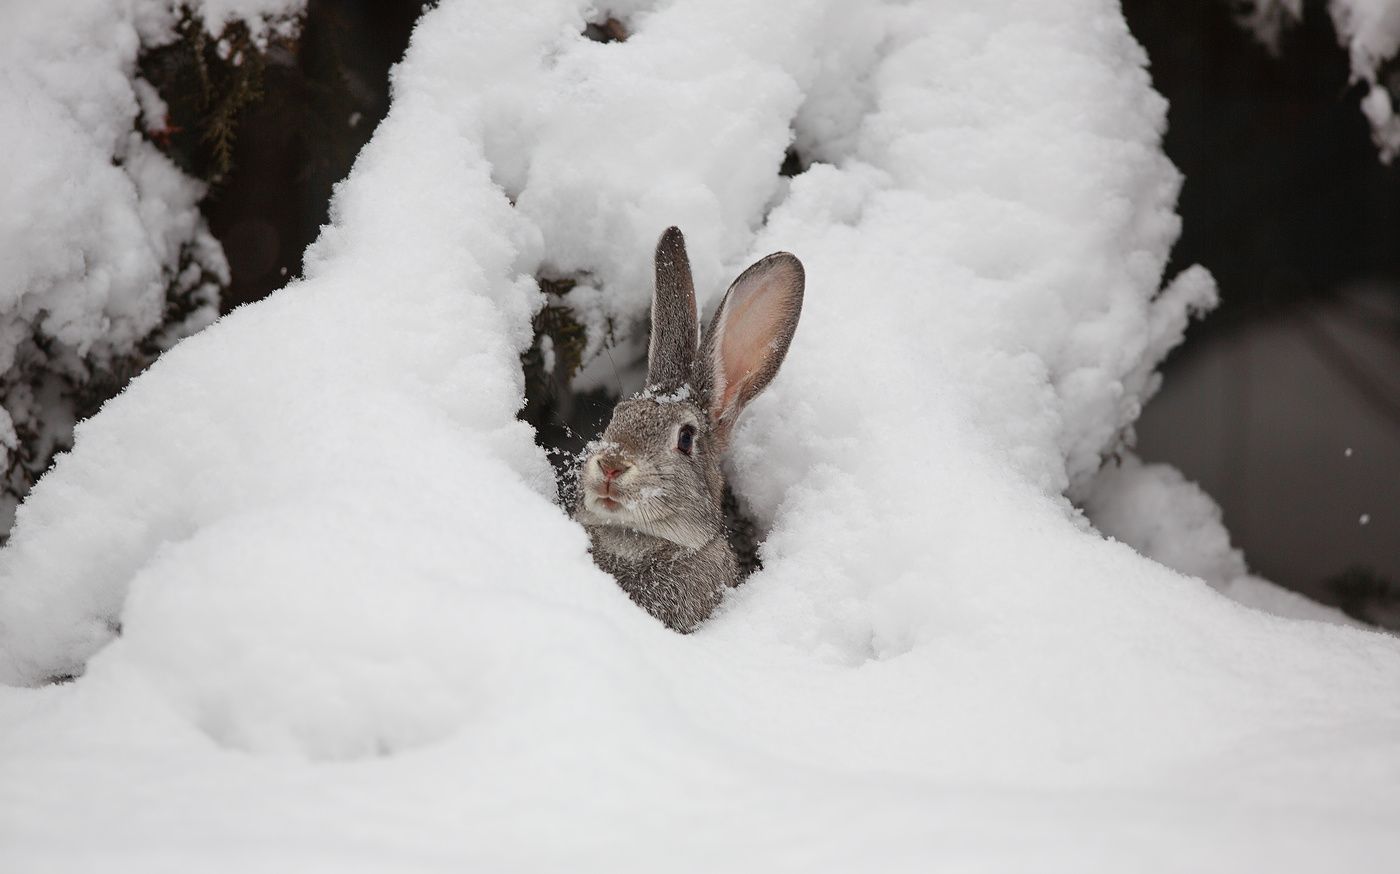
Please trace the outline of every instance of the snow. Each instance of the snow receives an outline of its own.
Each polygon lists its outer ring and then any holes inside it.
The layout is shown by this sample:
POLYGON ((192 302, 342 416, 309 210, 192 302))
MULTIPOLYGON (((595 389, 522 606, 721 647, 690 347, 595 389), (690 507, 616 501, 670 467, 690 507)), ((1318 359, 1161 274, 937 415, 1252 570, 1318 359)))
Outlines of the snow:
MULTIPOLYGON (((180 4, 161 0, 73 0, 59 4, 7 0, 0 5, 6 26, 0 29, 0 148, 10 171, 0 174, 0 315, 0 372, 6 375, 0 431, 11 435, 17 422, 41 434, 41 441, 64 440, 74 412, 52 384, 33 394, 29 374, 36 371, 83 380, 130 354, 146 339, 162 348, 211 322, 217 312, 217 285, 205 278, 227 281, 227 264, 196 207, 205 190, 138 133, 137 117, 148 131, 164 126, 165 105, 151 86, 136 75, 138 50, 172 40, 180 4), (182 323, 167 325, 160 334, 168 288, 172 285, 201 302, 182 323)), ((281 0, 224 0, 206 5, 224 18, 277 14, 284 27, 297 3, 281 0)), ((0 528, 8 530, 10 498, 0 501, 0 528)), ((13 438, 0 453, 0 466, 9 463, 13 438)))
MULTIPOLYGON (((1339 43, 1348 53, 1353 81, 1365 82, 1365 91, 1359 107, 1371 126, 1373 138, 1382 162, 1388 164, 1400 153, 1400 121, 1395 108, 1396 95, 1380 79, 1381 67, 1400 52, 1400 4, 1392 0, 1329 0, 1327 7, 1336 30, 1339 43)), ((1255 0, 1236 14, 1237 20, 1275 54, 1279 52, 1281 33, 1301 21, 1304 11, 1302 0, 1255 0)))
POLYGON ((1179 572, 1201 579, 1235 601, 1282 616, 1360 626, 1340 611, 1319 604, 1248 573, 1243 553, 1232 545, 1218 506, 1198 485, 1186 480, 1178 470, 1165 464, 1144 464, 1135 456, 1128 453, 1104 466, 1082 506, 1097 530, 1134 548, 1139 553, 1179 572))
POLYGON ((1378 77, 1383 64, 1400 52, 1400 5, 1390 0, 1332 0, 1329 6, 1342 45, 1347 48, 1350 56, 1353 79, 1367 83, 1367 90, 1360 107, 1371 125, 1374 140, 1383 162, 1388 164, 1400 151, 1400 120, 1396 116, 1395 102, 1397 98, 1378 77))
POLYGON ((1367 94, 1362 99, 1361 108, 1372 128, 1373 137, 1383 162, 1388 164, 1400 151, 1400 116, 1396 112, 1393 97, 1386 87, 1373 83, 1368 86, 1367 94))
POLYGON ((684 402, 691 397, 692 389, 690 385, 683 385, 670 392, 657 392, 654 387, 647 387, 638 393, 638 397, 651 400, 660 405, 672 405, 684 402))
POLYGON ((1329 7, 1340 37, 1349 50, 1354 75, 1373 79, 1381 64, 1400 51, 1400 7, 1390 0, 1332 0, 1329 7))
POLYGON ((1183 573, 1203 579, 1217 589, 1247 572, 1242 552, 1232 547, 1218 507, 1202 489, 1185 479, 1175 468, 1161 464, 1146 465, 1130 454, 1118 462, 1110 462, 1096 480, 1094 492, 1086 499, 1084 509, 1099 531, 1131 545, 1146 556, 1183 573))
POLYGON ((335 870, 1027 870, 1382 870, 1400 847, 1400 640, 1341 625, 1281 618, 1222 597, 1209 583, 1268 597, 1278 591, 1247 576, 1209 500, 1161 468, 1103 468, 1157 384, 1154 368, 1216 291, 1199 267, 1162 283, 1180 178, 1159 149, 1165 111, 1114 1, 849 4, 757 5, 719 0, 610 5, 633 36, 609 45, 583 40, 587 2, 444 2, 426 12, 394 77, 394 105, 342 186, 301 280, 179 344, 78 430, 76 444, 21 506, 13 540, 0 554, 0 680, 0 787, 0 852, 15 870, 335 870), (540 275, 586 278, 566 299, 597 334, 609 318, 624 335, 644 320, 655 236, 672 222, 686 230, 701 305, 712 306, 741 267, 778 248, 802 257, 808 281, 802 320, 782 372, 736 431, 731 480, 765 534, 763 565, 695 635, 665 631, 590 563, 585 535, 554 502, 551 467, 516 414, 540 275), (1208 579, 1188 577, 1096 533, 1066 494, 1140 550, 1208 579), (815 164, 789 181, 777 175, 790 136, 815 164))
POLYGON ((1253 0, 1247 3, 1235 3, 1231 0, 1232 10, 1240 25, 1253 33, 1255 37, 1275 55, 1280 53, 1282 35, 1290 27, 1301 21, 1304 12, 1303 0, 1253 0))

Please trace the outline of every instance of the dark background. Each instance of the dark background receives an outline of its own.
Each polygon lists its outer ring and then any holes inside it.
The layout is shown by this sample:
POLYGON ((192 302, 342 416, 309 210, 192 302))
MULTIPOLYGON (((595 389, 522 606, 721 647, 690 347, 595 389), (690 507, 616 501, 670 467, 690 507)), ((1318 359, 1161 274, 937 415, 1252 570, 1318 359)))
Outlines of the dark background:
MULTIPOLYGON (((1153 80, 1171 105, 1165 150, 1187 177, 1179 205, 1185 226, 1168 274, 1199 262, 1220 282, 1222 305, 1194 327, 1166 366, 1164 388, 1139 423, 1139 450, 1146 460, 1173 463, 1221 503, 1228 527, 1258 574, 1377 620, 1400 593, 1400 325, 1400 170, 1379 164, 1349 71, 1322 0, 1309 0, 1303 24, 1286 34, 1276 58, 1235 24, 1223 0, 1123 0, 1129 26, 1150 55, 1153 80)), ((207 144, 177 132, 172 151, 214 185, 205 212, 233 267, 225 309, 260 298, 300 273, 300 255, 324 221, 330 193, 388 108, 388 67, 401 56, 423 3, 312 0, 301 37, 269 51, 258 98, 241 111, 228 167, 212 169, 207 144)), ((172 117, 186 112, 186 130, 198 130, 197 107, 172 103, 172 117)))
POLYGON ((1377 621, 1385 621, 1400 587, 1400 388, 1400 165, 1381 165, 1358 105, 1364 86, 1351 82, 1349 65, 1322 0, 1305 2, 1303 23, 1284 34, 1277 58, 1234 24, 1227 4, 1216 0, 1123 0, 1129 26, 1148 52, 1155 86, 1171 102, 1165 150, 1186 177, 1180 201, 1183 229, 1169 272, 1200 262, 1220 283, 1221 304, 1167 361, 1161 394, 1147 406, 1138 429, 1141 455, 1176 465, 1222 505, 1227 526, 1256 573, 1377 621))

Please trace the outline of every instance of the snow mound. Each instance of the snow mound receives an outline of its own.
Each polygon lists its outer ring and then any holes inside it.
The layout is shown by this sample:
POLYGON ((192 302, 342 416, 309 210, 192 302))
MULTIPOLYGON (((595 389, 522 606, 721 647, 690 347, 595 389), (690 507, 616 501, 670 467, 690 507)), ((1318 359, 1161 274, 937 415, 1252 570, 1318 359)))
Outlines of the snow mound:
POLYGON ((1144 555, 1185 574, 1198 577, 1219 589, 1247 572, 1243 554, 1232 546, 1219 508, 1206 493, 1169 465, 1156 464, 1146 465, 1130 454, 1120 461, 1108 464, 1096 479, 1094 491, 1084 503, 1085 512, 1100 532, 1133 546, 1144 555))
MULTIPOLYGON (((20 866, 82 871, 97 858, 122 866, 246 871, 298 859, 325 870, 463 869, 705 870, 971 867, 1019 871, 1052 857, 1077 870, 1371 869, 1397 849, 1400 640, 1251 610, 1092 531, 1065 496, 1096 493, 1096 474, 1156 385, 1155 366, 1215 291, 1204 270, 1188 270, 1161 289, 1180 178, 1159 150, 1165 107, 1112 0, 783 6, 711 0, 609 5, 632 36, 606 45, 583 39, 590 3, 457 2, 428 10, 394 79, 394 106, 342 187, 302 280, 179 345, 77 431, 77 443, 21 507, 13 541, 0 555, 0 679, 21 686, 81 673, 75 683, 0 691, 0 830, 20 866), (580 318, 625 330, 645 313, 651 246, 668 223, 685 228, 702 303, 755 256, 786 248, 807 265, 806 310, 783 371, 736 433, 732 479, 766 533, 764 565, 696 635, 669 634, 591 565, 584 535, 552 502, 551 468, 516 414, 540 274, 581 276, 580 318), (816 163, 788 182, 777 173, 790 138, 816 163)), ((1199 572, 1242 572, 1209 524, 1181 526, 1218 556, 1199 572)))

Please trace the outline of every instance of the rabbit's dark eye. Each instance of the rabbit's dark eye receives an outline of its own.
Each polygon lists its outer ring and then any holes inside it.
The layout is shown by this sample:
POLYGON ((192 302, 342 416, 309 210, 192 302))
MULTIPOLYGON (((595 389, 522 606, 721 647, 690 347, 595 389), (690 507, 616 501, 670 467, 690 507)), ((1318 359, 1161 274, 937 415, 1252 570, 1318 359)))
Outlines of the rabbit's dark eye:
POLYGON ((681 427, 678 434, 676 447, 679 451, 688 456, 692 453, 693 446, 696 430, 694 426, 687 424, 681 427))

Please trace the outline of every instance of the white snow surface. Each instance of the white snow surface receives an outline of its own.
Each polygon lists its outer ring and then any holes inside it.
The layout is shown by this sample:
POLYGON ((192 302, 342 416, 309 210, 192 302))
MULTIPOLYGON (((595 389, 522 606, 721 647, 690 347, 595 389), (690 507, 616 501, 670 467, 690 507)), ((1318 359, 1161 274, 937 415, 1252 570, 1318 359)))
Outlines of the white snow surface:
MULTIPOLYGON (((609 5, 633 36, 604 46, 578 36, 597 11, 579 2, 443 2, 426 13, 394 78, 394 106, 335 197, 332 222, 309 254, 306 278, 180 344, 77 430, 77 443, 32 493, 0 558, 0 680, 0 794, 0 868, 19 871, 767 870, 1385 871, 1400 848, 1400 641, 1383 634, 1261 613, 1094 532, 1063 495, 1118 494, 1094 476, 1155 385, 1154 367, 1215 291, 1205 271, 1191 269, 1159 292, 1180 180, 1159 149, 1165 111, 1113 0, 760 4, 704 0, 609 5), (806 307, 784 370, 738 428, 733 481, 766 533, 763 567, 690 637, 665 631, 590 563, 584 533, 553 503, 550 467, 516 414, 539 274, 587 275, 593 316, 633 323, 645 312, 651 246, 671 223, 685 229, 703 303, 754 257, 785 248, 806 264, 806 307), (788 183, 776 172, 792 135, 816 164, 788 183)), ((1176 493, 1181 531, 1207 531, 1214 506, 1176 493)))

